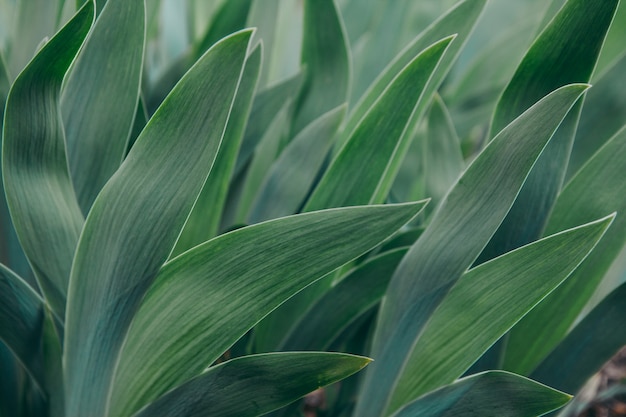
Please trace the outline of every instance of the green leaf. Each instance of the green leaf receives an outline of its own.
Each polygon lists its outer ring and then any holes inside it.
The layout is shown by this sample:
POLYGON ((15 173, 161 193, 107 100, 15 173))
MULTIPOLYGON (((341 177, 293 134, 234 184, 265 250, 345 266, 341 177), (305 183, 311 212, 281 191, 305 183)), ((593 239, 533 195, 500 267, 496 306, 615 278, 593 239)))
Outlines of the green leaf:
POLYGON ((260 45, 251 52, 246 61, 242 77, 219 151, 216 158, 215 163, 206 181, 174 250, 172 255, 177 255, 217 235, 220 221, 236 159, 242 140, 248 117, 250 113, 253 96, 257 86, 261 65, 262 49, 260 45))
MULTIPOLYGON (((555 89, 567 84, 589 82, 605 37, 619 1, 615 0, 569 0, 534 42, 531 46, 499 100, 492 121, 491 132, 495 134, 539 99, 555 89)), ((582 104, 578 102, 576 110, 571 111, 536 163, 510 212, 479 259, 482 262, 534 240, 541 235, 552 207, 562 186, 582 104)))
POLYGON ((424 233, 412 247, 395 272, 382 303, 372 351, 376 361, 366 372, 363 389, 355 413, 360 416, 379 416, 383 412, 395 383, 412 348, 428 320, 450 289, 474 261, 497 228, 516 198, 517 194, 536 159, 572 105, 589 86, 578 84, 562 87, 541 100, 503 130, 470 165, 442 202, 424 233))
POLYGON ((258 28, 255 33, 253 42, 262 41, 264 46, 264 55, 263 57, 265 64, 260 77, 260 87, 266 87, 271 84, 270 74, 267 68, 273 54, 275 47, 276 40, 277 18, 280 8, 280 0, 252 0, 249 12, 247 18, 246 26, 258 28))
POLYGON ((215 43, 229 34, 242 29, 246 27, 246 23, 251 6, 252 0, 230 0, 223 3, 216 12, 211 21, 206 32, 196 47, 196 51, 195 56, 198 57, 207 50, 215 43))
POLYGON ((441 386, 452 382, 459 377, 494 343, 539 302, 566 279, 592 250, 603 235, 615 216, 607 218, 554 235, 508 253, 475 268, 464 274, 450 291, 430 319, 409 356, 395 390, 388 411, 392 412, 415 398, 441 386))
POLYGON ((626 313, 626 284, 623 284, 609 295, 582 320, 541 363, 532 373, 531 377, 556 388, 570 392, 578 392, 587 380, 600 370, 602 366, 626 344, 626 334, 623 330, 626 313))
POLYGON ((498 371, 490 371, 465 378, 422 397, 397 412, 393 417, 415 417, 419 416, 440 417, 453 417, 457 416, 472 417, 496 416, 501 417, 532 417, 543 415, 564 405, 572 398, 568 395, 552 389, 546 386, 520 376, 506 372, 498 371))
POLYGON ((341 105, 347 101, 350 84, 351 69, 348 44, 342 20, 334 0, 304 0, 304 13, 302 51, 301 63, 307 70, 302 90, 296 105, 292 131, 297 133, 323 114, 341 105))
POLYGON ((256 147, 278 113, 283 107, 288 100, 294 99, 300 88, 303 77, 302 72, 277 84, 261 91, 256 95, 246 129, 244 137, 238 157, 235 169, 235 174, 240 172, 250 159, 253 154, 256 147))
POLYGON ((88 2, 62 30, 47 43, 16 79, 9 93, 5 112, 2 157, 2 170, 7 201, 12 220, 21 244, 46 299, 58 317, 64 317, 66 295, 72 259, 83 223, 83 218, 74 193, 68 169, 62 122, 59 115, 59 97, 62 80, 90 27, 93 20, 93 4, 88 2))
POLYGON ((318 174, 331 147, 334 136, 345 114, 346 106, 343 105, 324 114, 302 130, 286 147, 271 167, 256 195, 249 217, 251 224, 266 220, 296 213, 304 201, 318 174))
POLYGON ((354 132, 332 162, 305 205, 305 211, 334 207, 363 204, 381 203, 385 200, 388 189, 383 183, 386 173, 390 168, 399 149, 404 146, 403 142, 411 136, 406 131, 416 109, 424 98, 423 92, 437 67, 453 37, 448 37, 430 46, 413 59, 390 84, 356 128, 354 132))
MULTIPOLYGON (((555 348, 568 331, 604 276, 626 242, 626 216, 618 215, 613 225, 597 248, 566 282, 550 295, 516 326, 510 334, 504 361, 505 369, 514 370, 518 373, 529 374, 550 351, 555 348)), ((606 143, 566 186, 559 196, 549 220, 546 232, 551 233, 586 222, 614 211, 621 213, 626 212, 626 184, 623 179, 623 174, 626 170, 626 127, 606 143)))
POLYGON ((83 213, 87 213, 100 190, 119 167, 126 154, 129 135, 134 122, 139 93, 144 51, 145 19, 144 1, 109 0, 101 12, 74 63, 65 82, 61 102, 61 107, 66 135, 70 168, 75 191, 83 213))
POLYGON ((383 296, 393 272, 406 252, 407 248, 400 248, 384 253, 373 258, 355 268, 324 294, 320 299, 316 301, 302 317, 294 323, 291 330, 279 346, 280 350, 326 350, 346 328, 358 318, 377 304, 383 296))
POLYGON ((44 317, 44 302, 38 294, 24 281, 5 266, 0 264, 0 338, 14 354, 21 364, 34 379, 40 387, 45 387, 44 381, 41 345, 41 339, 44 317))
POLYGON ((485 6, 487 0, 463 0, 434 22, 401 51, 376 79, 355 105, 337 142, 337 151, 345 143, 360 123, 362 119, 379 98, 390 83, 420 52, 439 40, 456 34, 455 41, 448 47, 448 51, 442 59, 428 86, 421 106, 416 110, 413 125, 417 123, 419 117, 429 103, 429 98, 437 89, 447 74, 470 34, 485 6))
POLYGON ((117 172, 102 190, 91 209, 77 248, 70 281, 64 348, 64 360, 67 392, 66 405, 67 416, 102 416, 107 414, 105 404, 118 353, 130 323, 147 289, 170 254, 191 209, 209 173, 220 144, 245 60, 251 31, 243 31, 232 35, 215 45, 184 77, 153 116, 117 172))
POLYGON ((111 400, 111 415, 123 415, 136 410, 182 382, 197 375, 266 315, 298 291, 378 244, 417 214, 424 203, 372 206, 330 210, 283 218, 240 229, 220 236, 168 262, 163 268, 146 296, 129 332, 119 364, 111 400))
POLYGON ((310 352, 312 353, 276 353, 241 357, 208 369, 202 374, 173 390, 140 411, 135 417, 158 417, 162 416, 199 417, 203 416, 220 417, 251 417, 261 415, 286 405, 314 390, 342 379, 360 370, 371 361, 367 358, 343 354, 310 352))

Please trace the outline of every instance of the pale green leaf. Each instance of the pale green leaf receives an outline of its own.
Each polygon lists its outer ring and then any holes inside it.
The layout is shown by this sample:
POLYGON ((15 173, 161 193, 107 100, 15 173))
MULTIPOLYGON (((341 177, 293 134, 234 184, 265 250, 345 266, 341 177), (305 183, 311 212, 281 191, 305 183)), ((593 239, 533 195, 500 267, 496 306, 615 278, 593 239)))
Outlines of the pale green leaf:
POLYGON ((182 382, 199 374, 267 314, 301 289, 378 244, 417 214, 424 203, 344 208, 287 217, 244 228, 222 235, 175 258, 163 267, 145 298, 128 335, 119 365, 112 396, 112 415, 123 415, 136 410, 182 382))
POLYGON ((170 254, 191 209, 209 173, 220 144, 246 57, 251 31, 242 31, 224 39, 207 52, 184 77, 153 116, 117 172, 102 190, 91 209, 77 248, 71 276, 65 329, 64 360, 67 393, 66 398, 66 416, 106 416, 106 399, 120 348, 130 323, 147 289, 170 254))
POLYGON ((93 20, 93 3, 88 3, 59 33, 50 40, 17 78, 11 88, 7 102, 4 123, 2 159, 2 170, 7 201, 13 223, 23 249, 34 272, 43 294, 57 316, 62 319, 64 315, 66 294, 73 256, 83 224, 83 218, 74 193, 68 169, 62 123, 59 112, 59 97, 62 80, 90 27, 93 20))
POLYGON ((613 225, 597 248, 563 285, 551 294, 515 327, 510 335, 503 366, 519 373, 528 374, 562 339, 593 293, 626 242, 626 198, 626 184, 623 175, 626 170, 626 128, 624 128, 604 145, 567 185, 560 194, 550 217, 546 232, 550 233, 584 223, 616 211, 618 215, 613 225))
POLYGON ((479 266, 464 274, 450 291, 433 314, 412 350, 397 383, 388 411, 392 412, 414 399, 434 389, 452 382, 459 377, 494 343, 540 301, 567 278, 592 250, 603 235, 615 216, 607 218, 554 235, 520 248, 479 266))
POLYGON ((294 401, 308 393, 342 379, 360 370, 371 361, 367 358, 344 354, 312 352, 308 353, 276 353, 241 357, 208 369, 201 375, 171 391, 136 414, 135 417, 164 417, 168 416, 191 417, 254 417, 284 406, 294 401))
POLYGON ((567 403, 571 397, 564 393, 520 376, 506 372, 498 371, 490 371, 465 378, 422 397, 397 412, 393 417, 417 417, 421 416, 440 417, 532 417, 545 414, 561 407, 567 403))
POLYGON ((589 86, 578 84, 562 87, 541 100, 503 130, 470 165, 444 199, 423 234, 412 247, 395 272, 382 303, 372 351, 376 361, 366 372, 363 388, 356 411, 359 416, 380 416, 385 408, 394 385, 413 346, 431 315, 462 274, 469 268, 493 234, 513 203, 536 159, 573 104, 589 86))
POLYGON ((109 0, 97 19, 66 79, 61 100, 61 108, 66 136, 71 175, 78 200, 85 216, 100 190, 119 167, 126 154, 130 132, 133 125, 138 100, 143 60, 145 28, 145 8, 144 1, 109 0))

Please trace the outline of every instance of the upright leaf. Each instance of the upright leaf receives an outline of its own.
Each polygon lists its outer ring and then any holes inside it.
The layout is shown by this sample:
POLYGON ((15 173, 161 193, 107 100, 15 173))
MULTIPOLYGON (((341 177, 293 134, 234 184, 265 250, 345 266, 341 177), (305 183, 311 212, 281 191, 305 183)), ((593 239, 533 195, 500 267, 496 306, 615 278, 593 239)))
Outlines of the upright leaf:
POLYGON ((294 401, 308 393, 342 379, 358 371, 368 364, 370 360, 362 357, 333 353, 312 353, 281 353, 247 356, 235 359, 208 369, 201 375, 171 391, 136 414, 137 417, 164 417, 168 416, 193 417, 209 416, 230 417, 254 417, 284 406, 294 401))
POLYGON ((395 413, 392 417, 414 417, 418 416, 441 417, 454 417, 458 416, 471 417, 497 416, 504 417, 533 417, 545 414, 561 407, 570 400, 571 396, 520 376, 506 372, 498 371, 491 371, 467 377, 422 397, 395 413))
POLYGON ((497 228, 516 198, 517 194, 536 159, 573 104, 586 89, 588 85, 570 85, 557 90, 541 100, 504 129, 483 151, 466 170, 444 199, 423 234, 412 247, 396 270, 382 303, 371 355, 377 360, 366 372, 363 388, 356 410, 358 416, 380 416, 387 406, 396 382, 412 348, 428 320, 450 289, 471 265, 497 228))
POLYGON ((89 1, 62 30, 47 43, 17 78, 9 93, 5 113, 2 152, 2 171, 8 206, 18 237, 45 297, 60 319, 64 316, 66 295, 72 259, 83 223, 83 218, 74 193, 68 169, 63 128, 59 113, 59 94, 64 75, 70 65, 93 21, 93 4, 89 1))
POLYGON ((414 399, 434 389, 452 382, 459 377, 496 341, 540 301, 566 279, 594 248, 613 219, 614 215, 604 219, 557 234, 510 252, 465 273, 452 289, 432 316, 412 350, 399 379, 388 410, 392 412, 414 399))
POLYGON ((378 244, 411 219, 423 207, 423 203, 339 209, 283 218, 240 229, 220 236, 170 261, 163 267, 145 298, 129 332, 120 361, 111 398, 111 415, 122 415, 133 412, 184 381, 199 374, 267 314, 301 289, 378 244))
POLYGON ((143 60, 145 29, 145 6, 143 1, 109 0, 101 12, 74 63, 65 83, 61 103, 71 175, 81 209, 86 214, 103 186, 119 167, 126 154, 128 140, 134 120, 138 100, 143 60))
POLYGON ((296 106, 292 131, 299 133, 303 128, 323 114, 347 101, 349 91, 351 70, 349 52, 345 31, 339 12, 333 0, 304 0, 304 13, 302 55, 302 65, 307 69, 302 91, 296 106))
POLYGON ((105 407, 111 379, 123 339, 143 296, 172 250, 187 217, 208 175, 218 150, 239 81, 252 31, 244 31, 232 35, 217 44, 187 73, 150 120, 120 168, 99 194, 90 212, 78 245, 71 275, 64 348, 64 360, 66 383, 66 416, 102 416, 107 414, 105 407))
POLYGON ((617 211, 618 215, 613 225, 597 248, 563 285, 551 294, 514 328, 509 337, 504 362, 505 368, 524 374, 530 373, 563 338, 626 243, 626 198, 626 184, 622 177, 626 169, 626 128, 624 128, 606 144, 605 144, 572 180, 568 183, 559 196, 549 220, 546 232, 550 233, 592 220, 597 217, 606 215, 613 211, 617 211))
MULTIPOLYGON (((492 122, 491 131, 494 135, 540 98, 557 88, 570 83, 587 83, 590 79, 606 34, 618 4, 620 0, 569 0, 533 43, 502 95, 496 107, 492 122)), ((550 211, 562 186, 582 104, 578 103, 576 110, 571 112, 561 126, 550 143, 537 162, 513 207, 480 258, 479 263, 489 259, 534 240, 540 236, 545 226, 550 211)))

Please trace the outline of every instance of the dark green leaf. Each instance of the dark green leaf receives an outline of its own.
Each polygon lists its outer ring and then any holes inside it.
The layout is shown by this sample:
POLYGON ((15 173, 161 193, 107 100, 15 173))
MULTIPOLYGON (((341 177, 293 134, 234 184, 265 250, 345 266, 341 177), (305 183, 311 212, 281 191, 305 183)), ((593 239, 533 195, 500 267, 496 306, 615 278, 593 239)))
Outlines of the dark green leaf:
POLYGON ((207 50, 215 43, 229 34, 242 29, 246 26, 246 23, 251 6, 252 0, 232 0, 223 2, 215 14, 206 32, 196 48, 195 56, 198 57, 207 50))
POLYGON ((238 358, 208 369, 202 374, 168 393, 139 412, 135 417, 164 417, 168 416, 191 417, 251 417, 261 415, 290 403, 314 390, 342 379, 358 371, 368 364, 370 360, 363 357, 333 353, 312 353, 279 353, 249 356, 238 358))

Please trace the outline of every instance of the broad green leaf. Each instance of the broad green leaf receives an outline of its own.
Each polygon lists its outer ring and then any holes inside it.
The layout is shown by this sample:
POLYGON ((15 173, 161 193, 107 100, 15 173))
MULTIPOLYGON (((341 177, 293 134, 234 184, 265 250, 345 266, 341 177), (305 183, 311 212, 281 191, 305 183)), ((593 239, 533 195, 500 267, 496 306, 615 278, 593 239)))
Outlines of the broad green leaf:
POLYGON ((258 45, 248 56, 237 93, 220 148, 213 167, 196 202, 175 249, 172 255, 177 255, 217 235, 218 229, 230 182, 250 111, 253 97, 258 81, 261 65, 262 48, 258 45))
POLYGON ((18 2, 17 19, 13 41, 9 52, 7 56, 7 62, 9 65, 9 73, 15 76, 21 72, 24 67, 28 64, 36 53, 38 47, 44 39, 50 37, 55 34, 59 7, 59 0, 23 0, 18 2))
POLYGON ((453 37, 448 37, 430 46, 414 58, 397 76, 370 109, 332 162, 305 205, 306 211, 351 205, 381 203, 385 200, 387 190, 382 182, 399 149, 403 147, 403 140, 409 137, 407 130, 414 113, 424 97, 424 91, 453 37))
POLYGON ((613 225, 597 248, 566 282, 551 294, 515 327, 510 334, 504 362, 505 368, 524 374, 529 374, 563 338, 589 299, 626 242, 626 216, 622 215, 626 210, 626 183, 623 179, 623 174, 626 170, 626 128, 624 128, 600 149, 594 156, 567 185, 560 194, 550 217, 546 233, 551 233, 586 222, 614 211, 619 213, 613 225))
POLYGON ((371 361, 367 358, 343 354, 310 352, 311 353, 279 353, 247 356, 235 359, 208 369, 202 374, 171 391, 139 412, 135 417, 164 417, 168 416, 193 417, 254 417, 282 407, 316 389, 340 380, 360 370, 371 361))
POLYGON ((283 107, 288 100, 294 99, 298 92, 302 83, 303 75, 298 74, 260 92, 256 95, 241 146, 235 169, 235 174, 240 172, 249 161, 257 145, 278 113, 283 107))
MULTIPOLYGON (((601 53, 598 59, 596 70, 594 76, 603 74, 608 69, 626 52, 626 49, 623 40, 626 35, 626 7, 622 1, 617 8, 614 18, 603 45, 601 53)), ((591 80, 595 85, 595 79, 591 80)))
POLYGON ((0 339, 0 374, 3 376, 0 379, 0 417, 13 417, 21 415, 19 410, 21 399, 20 385, 22 378, 23 367, 17 361, 14 355, 4 343, 0 339))
POLYGON ((148 122, 149 118, 146 108, 145 98, 140 94, 138 101, 134 119, 133 125, 131 129, 126 151, 126 155, 128 153, 143 130, 148 122))
MULTIPOLYGON (((499 100, 492 121, 491 131, 493 136, 539 99, 555 89, 567 84, 588 82, 591 76, 619 0, 569 0, 542 32, 531 46, 499 100)), ((582 104, 578 102, 576 109, 569 114, 536 163, 513 207, 478 261, 485 261, 536 239, 541 236, 551 209, 562 186, 582 104)))
POLYGON ((424 203, 345 208, 287 217, 244 228, 222 235, 175 258, 163 267, 145 298, 128 334, 118 368, 111 400, 111 415, 122 415, 136 410, 182 382, 199 374, 267 314, 301 289, 378 244, 417 214, 424 203))
POLYGON ((601 369, 603 365, 621 349, 626 343, 626 332, 624 332, 624 317, 626 317, 626 284, 622 284, 608 296, 585 317, 538 366, 531 374, 532 378, 559 389, 574 393, 578 392, 585 382, 601 369))
POLYGON ((184 77, 153 116, 117 172, 102 190, 91 209, 77 248, 71 276, 65 329, 64 360, 67 393, 66 398, 66 416, 102 416, 107 414, 105 404, 118 353, 130 323, 146 291, 171 252, 192 207, 209 173, 220 144, 246 56, 251 31, 243 31, 232 35, 215 45, 184 77))
POLYGON ((302 317, 294 323, 286 338, 279 346, 279 350, 326 350, 345 329, 358 318, 378 303, 383 296, 390 278, 402 258, 407 252, 407 248, 400 248, 379 255, 356 267, 344 278, 326 292, 323 297, 316 301, 302 317))
POLYGON ((244 28, 250 11, 252 0, 232 0, 224 2, 215 13, 209 26, 206 32, 197 46, 195 56, 198 57, 207 50, 215 43, 224 37, 236 31, 244 28))
MULTIPOLYGON (((274 50, 274 45, 276 41, 276 35, 277 17, 279 13, 280 5, 280 0, 252 0, 246 23, 246 27, 254 27, 258 29, 255 33, 253 42, 262 41, 264 46, 264 54, 263 58, 265 63, 269 62, 274 50)), ((260 79, 260 87, 266 87, 271 84, 267 68, 262 68, 260 79)))
POLYGON ((567 278, 592 250, 603 235, 615 216, 607 218, 554 235, 508 253, 469 271, 460 278, 434 313, 414 346, 398 381, 388 411, 392 412, 414 399, 434 389, 452 382, 459 377, 494 343, 539 302, 567 278))
POLYGON ((40 387, 45 387, 44 381, 41 345, 41 339, 44 316, 44 300, 24 281, 5 266, 0 264, 0 338, 13 353, 21 364, 34 379, 40 387))
POLYGON ((449 188, 454 184, 465 168, 465 164, 461 151, 460 142, 456 134, 452 120, 444 103, 437 94, 433 101, 427 117, 427 133, 425 137, 423 157, 426 195, 430 196, 433 200, 431 209, 435 208, 439 201, 446 195, 449 188))
POLYGON ((5 113, 2 152, 2 171, 7 202, 19 240, 33 270, 45 298, 60 319, 64 316, 66 295, 72 259, 83 223, 83 218, 74 193, 68 169, 62 123, 59 113, 59 97, 62 80, 90 27, 93 20, 93 3, 88 3, 60 32, 49 41, 16 79, 9 93, 5 113))
POLYGON ((129 135, 134 122, 139 93, 144 51, 145 23, 145 6, 143 1, 109 0, 97 19, 70 71, 64 85, 61 104, 71 174, 75 191, 83 213, 87 213, 100 190, 119 167, 126 154, 129 135))
POLYGON ((510 417, 533 417, 545 414, 563 406, 571 399, 569 395, 515 374, 499 371, 490 371, 465 378, 422 397, 397 412, 393 417, 416 417, 421 416, 440 417, 483 417, 487 416, 510 417))
POLYGON ((527 175, 542 150, 573 104, 589 86, 577 84, 560 88, 541 100, 504 129, 469 166, 442 202, 425 231, 412 247, 396 270, 382 303, 372 351, 376 361, 366 372, 363 388, 356 411, 358 416, 380 416, 386 407, 393 388, 406 360, 429 318, 455 283, 476 259, 512 205, 527 175))
POLYGON ((287 101, 268 127, 255 150, 253 157, 245 172, 244 179, 241 185, 238 196, 236 214, 234 218, 234 224, 240 224, 245 223, 257 195, 265 177, 269 172, 273 163, 279 156, 289 138, 289 122, 291 118, 293 105, 291 101, 287 101))
POLYGON ((420 52, 441 39, 456 34, 455 40, 449 47, 447 52, 439 64, 438 69, 433 76, 424 95, 425 99, 415 113, 414 126, 417 122, 419 117, 429 103, 429 98, 437 89, 447 74, 474 27, 486 4, 486 0, 463 0, 434 22, 401 51, 376 79, 355 105, 338 140, 337 151, 345 143, 377 100, 397 74, 405 68, 420 52))
POLYGON ((292 131, 297 134, 306 126, 323 114, 347 102, 350 85, 351 68, 350 64, 349 49, 342 20, 334 0, 304 0, 304 14, 301 64, 307 69, 302 90, 296 104, 292 131))
POLYGON ((334 136, 345 114, 346 106, 344 105, 324 114, 302 130, 286 147, 271 167, 256 195, 249 217, 251 224, 296 213, 304 201, 318 174, 331 147, 334 136))

